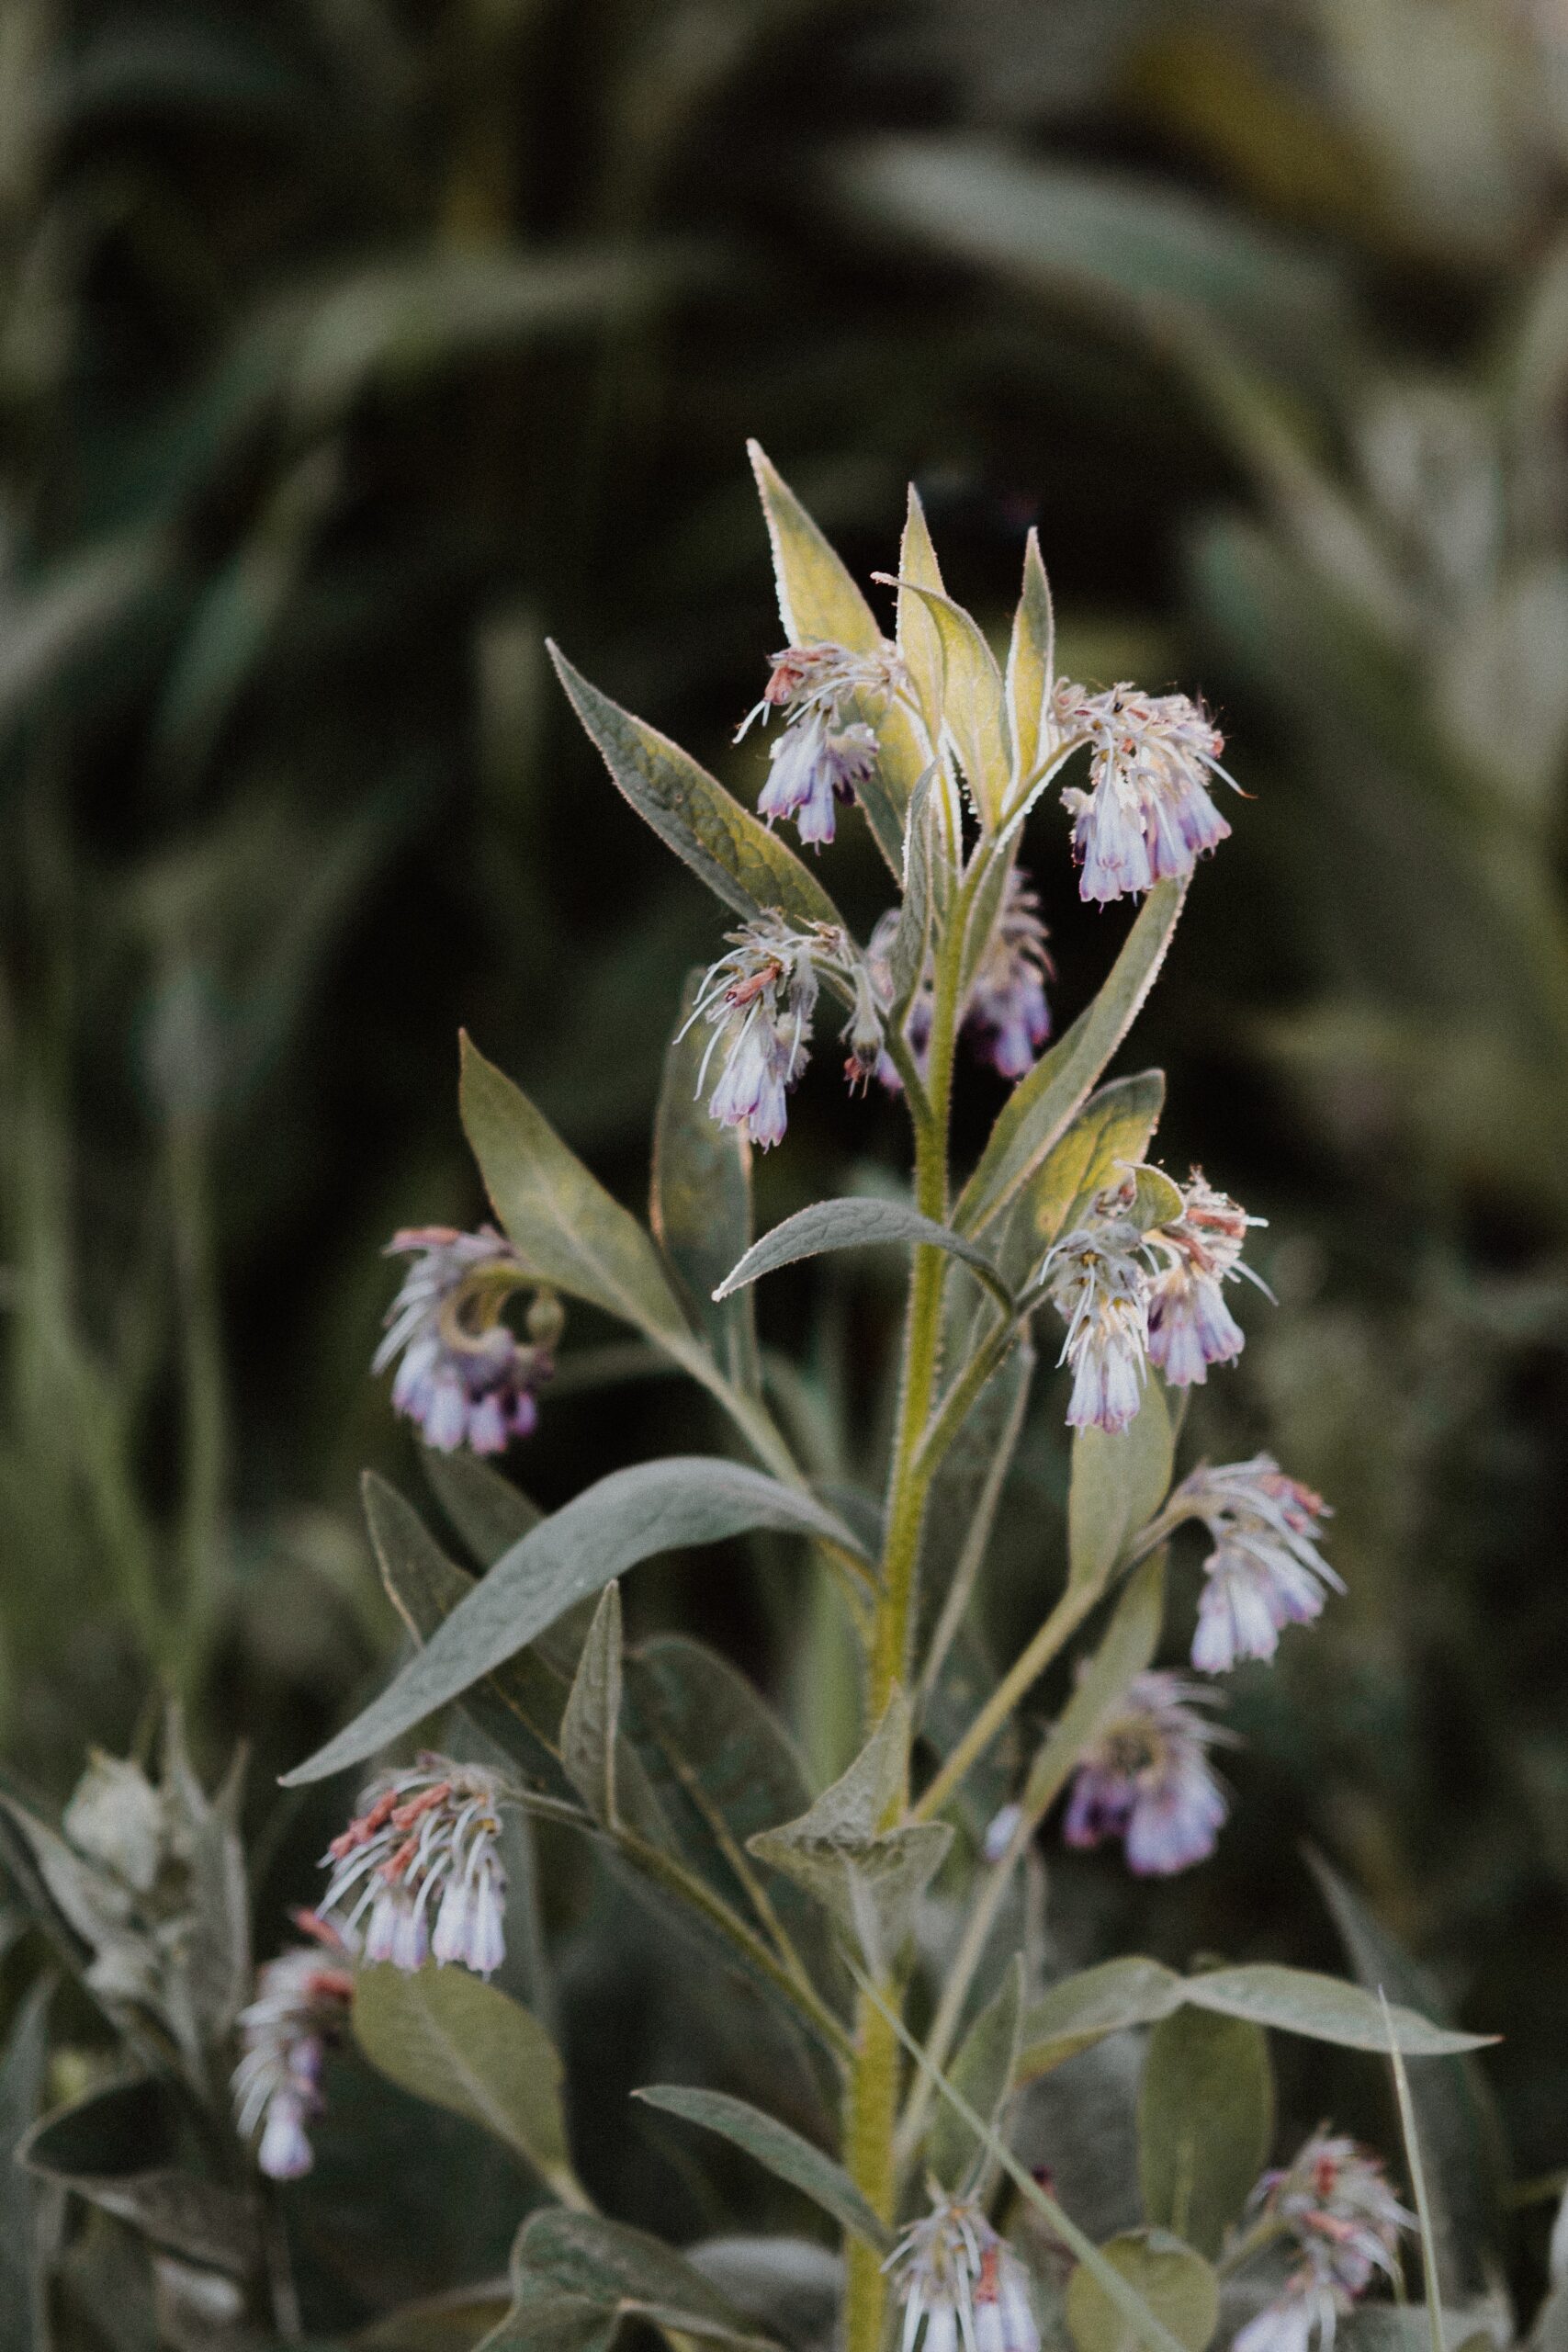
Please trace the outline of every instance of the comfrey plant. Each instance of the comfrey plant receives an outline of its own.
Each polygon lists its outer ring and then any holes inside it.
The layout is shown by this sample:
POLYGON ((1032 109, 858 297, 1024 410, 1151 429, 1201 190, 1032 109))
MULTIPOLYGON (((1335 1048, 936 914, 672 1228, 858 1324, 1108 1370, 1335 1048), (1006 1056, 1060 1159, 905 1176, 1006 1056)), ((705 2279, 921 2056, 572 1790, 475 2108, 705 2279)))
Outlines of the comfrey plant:
MULTIPOLYGON (((1209 1855, 1225 1823, 1224 1676, 1264 1662, 1340 1588, 1320 1548, 1326 1506, 1267 1456, 1176 1471, 1186 1395, 1243 1350, 1234 1303, 1254 1219, 1204 1173, 1173 1176, 1151 1158, 1164 1081, 1107 1072, 1159 971, 1200 857, 1222 843, 1220 734, 1195 702, 1058 681, 1047 584, 1032 537, 1005 662, 948 594, 914 495, 891 593, 893 637, 761 455, 756 458, 787 639, 751 722, 782 721, 745 802, 555 656, 564 687, 619 790, 720 899, 731 924, 672 1017, 648 1227, 601 1187, 517 1087, 466 1044, 461 1111, 498 1222, 472 1234, 418 1227, 391 1244, 411 1261, 377 1363, 427 1444, 435 1490, 486 1571, 475 1583, 395 1492, 369 1482, 370 1537, 413 1646, 385 1689, 290 1781, 373 1771, 344 1805, 299 1942, 248 1980, 241 1905, 226 1998, 195 2016, 172 1964, 214 1883, 167 1877, 148 1805, 96 1773, 58 1832, 11 1808, 63 1945, 224 2142, 232 2251, 176 2249, 294 2328, 287 2200, 301 2199, 352 2048, 401 2086, 497 2134, 536 2177, 505 2293, 475 2289, 469 2341, 600 2352, 628 2316, 681 2339, 884 2352, 1202 2347, 1219 2332, 1253 2352, 1325 2344, 1380 2278, 1402 2285, 1402 2209, 1372 2159, 1325 2131, 1273 2173, 1269 2028, 1390 2056, 1451 2064, 1474 2042, 1357 1987, 1275 1964, 1175 1970, 1134 1955, 1054 1978, 1041 1851, 1111 1847, 1096 1867, 1165 1879, 1209 1855), (598 2209, 572 2163, 560 2062, 528 1992, 537 1824, 584 1838, 702 1966, 702 2004, 749 2003, 727 2050, 774 2036, 795 2055, 775 2109, 707 2085, 646 2086, 662 2125, 714 2134, 819 2210, 832 2249, 752 2236, 682 2253, 598 2209), (852 1654, 862 1730, 840 1776, 814 1789, 766 1702, 723 1658, 690 1639, 624 1642, 619 1580, 649 1556, 756 1533, 789 1541, 838 1602, 830 1637, 852 1654), (908 1252, 908 1278, 881 1489, 822 1481, 753 1328, 755 1284, 796 1260, 876 1245, 908 1252), (536 1402, 562 1336, 564 1295, 615 1318, 713 1400, 737 1449, 620 1468, 547 1518, 478 1456, 545 1442, 536 1402), (823 1018, 839 1023, 848 1085, 881 1084, 903 1104, 912 1145, 907 1192, 821 1202, 752 1239, 750 1150, 780 1146, 823 1018), (1097 2238, 1024 2157, 1035 2085, 1111 2034, 1150 2029, 1138 2111, 1142 2227, 1097 2238), (992 1662, 969 1622, 1044 1340, 1073 1454, 1066 1551, 1035 1630, 1010 1660, 992 1662), (1107 975, 1054 1043, 1039 901, 1019 862, 1027 826, 1034 863, 1073 854, 1086 899, 1134 903, 1107 945, 1107 975), (894 901, 863 944, 783 831, 821 849, 863 822, 886 863, 894 901), (954 1169, 949 1134, 961 1042, 1012 1086, 976 1164, 954 1169), (1179 1634, 1171 1564, 1198 1593, 1195 1633, 1179 1634)), ((58 2124, 43 2125, 31 2160, 63 2172, 58 2124)))

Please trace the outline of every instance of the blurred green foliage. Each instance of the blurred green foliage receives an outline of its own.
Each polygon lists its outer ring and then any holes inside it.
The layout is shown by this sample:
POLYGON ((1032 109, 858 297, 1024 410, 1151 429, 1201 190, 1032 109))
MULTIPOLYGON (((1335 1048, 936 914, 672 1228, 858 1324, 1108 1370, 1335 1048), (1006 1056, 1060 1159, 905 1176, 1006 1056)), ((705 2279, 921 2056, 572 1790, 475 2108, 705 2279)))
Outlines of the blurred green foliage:
MULTIPOLYGON (((605 792, 542 663, 547 628, 607 687, 737 778, 753 756, 726 748, 777 629, 741 441, 758 433, 852 559, 883 550, 914 473, 965 602, 998 618, 1038 520, 1077 675, 1202 681, 1257 797, 1200 892, 1148 1045, 1173 1075, 1168 1159, 1201 1133, 1213 1176, 1271 1219, 1264 1266, 1291 1315, 1252 1314, 1243 1374, 1201 1424, 1216 1453, 1267 1442, 1330 1497, 1349 1600, 1239 1704, 1244 1805, 1201 1887, 1084 1892, 1084 1905, 1153 1910, 1152 1949, 1329 1955, 1332 1932, 1301 1891, 1299 1840, 1328 1849, 1469 2018, 1509 2034, 1495 2067, 1517 2175, 1560 2164, 1568 2065, 1568 1603, 1559 1564, 1568 1511, 1568 949, 1563 785, 1568 730, 1568 26, 1541 0, 587 0, 9 1, 0 26, 0 359, 5 530, 0 673, 4 1425, 0 1437, 0 1738, 19 1771, 62 1792, 89 1737, 124 1746, 156 1680, 184 1690, 198 1743, 257 1742, 252 1801, 279 1886, 298 1889, 315 1826, 276 1812, 265 1784, 332 1724, 392 1639, 356 1517, 363 1464, 411 1480, 410 1451, 365 1372, 390 1282, 375 1251, 397 1224, 479 1212, 453 1110, 460 1023, 630 1198, 681 972, 714 951, 711 913, 605 792)), ((597 1385, 590 1318, 575 1317, 562 1380, 520 1475, 545 1504, 685 1426, 657 1385, 597 1385)), ((672 1568, 660 1591, 786 1693, 818 1759, 842 1739, 843 1705, 800 1674, 794 1621, 672 1568)), ((678 1993, 643 1962, 639 2055, 594 2031, 626 1993, 584 1927, 569 2036, 606 2086, 599 2178, 637 2176, 607 2077, 652 2073, 678 1993)), ((897 1312, 877 1269, 829 1261, 818 1279, 807 1426, 826 1396, 864 1399, 860 1330, 897 1312)), ((761 1223, 853 1179, 868 1114, 809 1098, 762 1183, 761 1223)), ((1058 854, 1038 858, 1068 1010, 1080 1002, 1096 938, 1058 854)), ((1014 1475, 1043 1517, 1063 1510, 1065 1455, 1041 1411, 1014 1475)), ((1037 1616, 1037 1562, 1021 1551, 993 1633, 1010 1641, 1037 1616)), ((669 2165, 625 2202, 680 2227, 669 2165)), ((879 905, 871 854, 842 880, 852 920, 879 905)))

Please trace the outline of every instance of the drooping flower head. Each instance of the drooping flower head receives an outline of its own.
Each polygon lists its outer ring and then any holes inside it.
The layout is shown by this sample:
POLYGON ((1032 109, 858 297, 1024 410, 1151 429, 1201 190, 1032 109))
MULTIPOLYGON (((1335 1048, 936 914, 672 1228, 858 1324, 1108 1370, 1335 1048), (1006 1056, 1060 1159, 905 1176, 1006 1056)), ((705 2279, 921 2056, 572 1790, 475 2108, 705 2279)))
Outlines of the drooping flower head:
MULTIPOLYGON (((904 1042, 918 1069, 924 1076, 928 1060, 934 1011, 934 966, 930 955, 914 988, 904 1019, 904 1042)), ((872 930, 864 961, 876 999, 885 1019, 891 1010, 894 995, 891 956, 900 921, 900 910, 897 906, 885 911, 872 930)), ((902 1081, 893 1057, 884 1049, 874 1074, 890 1094, 902 1091, 902 1081)))
POLYGON ((1125 682, 1099 694, 1065 681, 1054 689, 1054 717, 1061 735, 1086 738, 1090 745, 1090 790, 1065 786, 1062 799, 1073 815, 1073 848, 1080 865, 1080 895, 1100 902, 1145 892, 1159 879, 1190 875, 1198 856, 1214 848, 1231 831, 1210 799, 1209 782, 1215 775, 1240 790, 1219 763, 1224 741, 1201 707, 1182 695, 1147 695, 1125 682))
POLYGON ((498 1853, 500 1783, 493 1772, 426 1754, 412 1768, 383 1776, 362 1793, 359 1812, 321 1859, 332 1873, 320 1910, 338 1922, 345 1937, 363 1931, 364 1958, 370 1962, 388 1961, 412 1973, 432 1954, 438 1963, 456 1962, 488 1978, 504 1957, 503 1921, 506 1879, 498 1853))
POLYGON ((237 2019, 243 2053, 231 2077, 236 2122, 243 2138, 258 2139, 256 2161, 265 2176, 278 2180, 297 2178, 310 2171, 314 2159, 306 2127, 322 2108, 321 2083, 327 2052, 346 2031, 353 1994, 352 1949, 335 1931, 310 1913, 300 1913, 297 1922, 317 1938, 315 1944, 289 1950, 258 1969, 254 1996, 237 2019))
POLYGON ((1016 867, 1010 874, 997 925, 976 971, 964 1010, 964 1028, 979 1054, 1005 1079, 1015 1080, 1026 1074, 1050 1034, 1050 1019, 1043 985, 1054 970, 1045 948, 1046 930, 1038 914, 1038 897, 1016 867))
POLYGON ((1108 1838, 1122 1837, 1129 1869, 1140 1875, 1170 1875, 1212 1854, 1228 1807, 1207 1751, 1226 1735, 1197 1711, 1214 1696, 1169 1671, 1150 1669, 1134 1679, 1121 1710, 1085 1754, 1072 1783, 1064 1826, 1068 1845, 1090 1849, 1108 1838))
POLYGON ((1060 1360, 1072 1365, 1075 1376, 1066 1419, 1073 1427, 1097 1427, 1112 1432, 1125 1428, 1137 1414, 1146 1374, 1149 1278, 1143 1235, 1125 1218, 1099 1207, 1089 1221, 1063 1237, 1047 1254, 1040 1279, 1067 1326, 1060 1360))
POLYGON ((1242 1658, 1271 1659, 1286 1624, 1309 1623, 1322 1613, 1326 1588, 1342 1592, 1345 1586, 1317 1551, 1321 1521, 1330 1514, 1320 1495, 1282 1473, 1271 1455, 1260 1454, 1238 1464, 1200 1467, 1186 1477, 1172 1498, 1171 1510, 1203 1521, 1215 1544, 1204 1564, 1204 1582, 1191 1656, 1193 1666, 1206 1672, 1225 1671, 1242 1658))
POLYGON ((757 805, 766 820, 794 816, 802 842, 818 844, 834 840, 837 802, 852 800, 874 770, 877 752, 876 729, 868 721, 845 715, 859 697, 882 706, 904 684, 905 673, 895 648, 886 642, 871 653, 857 653, 831 640, 788 648, 772 657, 773 673, 763 695, 739 729, 738 741, 759 717, 765 724, 774 709, 784 710, 790 723, 770 752, 771 773, 757 805))
POLYGON ((1416 2222, 1392 2192, 1381 2161, 1348 2138, 1331 2135, 1325 2125, 1309 2139, 1288 2167, 1265 2174, 1253 2193, 1252 2206, 1281 2225, 1301 2257, 1280 2294, 1235 2335, 1236 2352, 1303 2352, 1315 2331, 1325 2350, 1332 2344, 1337 2324, 1379 2276, 1397 2277, 1399 2236, 1416 2222))
POLYGON ((1174 1387, 1204 1383, 1209 1365, 1234 1360, 1241 1351, 1246 1339, 1224 1298, 1224 1283, 1251 1272, 1240 1263, 1247 1228, 1263 1224, 1210 1185, 1196 1169, 1183 1193, 1183 1214, 1160 1229, 1156 1241, 1168 1261, 1149 1297, 1149 1356, 1174 1387))
POLYGON ((723 1046, 724 1062, 709 1102, 710 1115, 720 1125, 739 1128, 763 1150, 781 1141, 787 1126, 787 1095, 807 1066, 812 1020, 818 993, 818 960, 838 964, 848 956, 848 943, 829 926, 808 933, 794 930, 779 913, 771 911, 728 935, 730 949, 705 975, 687 1027, 701 1018, 714 1032, 699 1074, 697 1091, 703 1090, 715 1049, 723 1046))
POLYGON ((538 1293, 529 1317, 529 1340, 525 1344, 502 1318, 507 1300, 532 1282, 512 1245, 488 1226, 469 1234, 442 1226, 400 1230, 388 1246, 388 1254, 407 1254, 412 1261, 385 1320, 388 1328, 371 1365, 378 1374, 401 1354, 392 1390, 393 1408, 416 1422, 427 1445, 446 1453, 466 1444, 478 1454, 500 1453, 513 1438, 529 1434, 537 1423, 536 1390, 550 1375, 562 1317, 552 1294, 538 1293))
POLYGON ((973 2202, 935 2195, 932 2212, 908 2229, 883 2267, 891 2273, 904 2309, 902 2352, 913 2352, 923 2323, 925 2352, 1039 2352, 1040 2340, 1023 2265, 973 2202))

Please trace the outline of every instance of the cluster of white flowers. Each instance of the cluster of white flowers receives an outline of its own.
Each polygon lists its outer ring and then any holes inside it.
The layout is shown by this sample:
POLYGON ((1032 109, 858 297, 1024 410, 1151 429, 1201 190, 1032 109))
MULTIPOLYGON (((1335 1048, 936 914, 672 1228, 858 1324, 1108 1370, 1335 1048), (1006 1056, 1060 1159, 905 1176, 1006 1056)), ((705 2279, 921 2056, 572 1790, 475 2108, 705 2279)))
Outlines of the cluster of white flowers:
POLYGON ((1239 791, 1218 760, 1224 740, 1201 707, 1182 695, 1148 695, 1124 682, 1099 694, 1065 681, 1054 689, 1053 714, 1061 737, 1086 739, 1090 746, 1090 789, 1065 786, 1062 797, 1074 818, 1073 848, 1079 864, 1081 897, 1100 902, 1146 892, 1160 879, 1188 876, 1200 855, 1215 848, 1231 830, 1209 798, 1209 780, 1217 776, 1239 791))
POLYGON ((1415 2226, 1414 2218, 1393 2195, 1381 2162, 1348 2138, 1332 2136, 1325 2126, 1305 2143, 1289 2167, 1264 2175, 1252 2201, 1292 2240, 1300 2259, 1280 2294, 1237 2333, 1232 2352, 1306 2352, 1314 2332, 1325 2348, 1332 2345, 1338 2319, 1348 2313, 1378 2275, 1396 2278, 1400 2231, 1415 2226))
POLYGON ((913 2352, 924 2325, 924 2352, 1039 2352, 1040 2339, 1023 2265, 974 2202, 937 2196, 931 2213, 910 2226, 883 2267, 893 2272, 904 2311, 902 2352, 913 2352))
POLYGON ((1283 1473, 1270 1455, 1261 1454, 1243 1463, 1217 1467, 1202 1466, 1187 1476, 1172 1497, 1169 1514, 1193 1517, 1205 1522, 1215 1545, 1206 1561, 1191 1663, 1206 1672, 1224 1671, 1243 1658, 1271 1659, 1283 1627, 1315 1620, 1324 1607, 1325 1588, 1343 1592, 1343 1583, 1317 1551, 1320 1521, 1330 1514, 1320 1495, 1283 1473))
POLYGON ((360 1810, 322 1858, 332 1873, 320 1910, 348 1939, 363 1939, 363 1957, 369 1962, 388 1961, 408 1973, 418 1969, 429 1954, 439 1963, 455 1962, 488 1977, 504 1958, 503 1921, 506 1879, 498 1853, 500 1783, 489 1770, 424 1754, 414 1767, 384 1775, 361 1794, 360 1810))
POLYGON ((306 2128, 322 2108, 321 2083, 328 2051, 345 2032, 353 1995, 352 1946, 328 1925, 310 1913, 299 1913, 296 1922, 316 1940, 285 1952, 257 1971, 255 1995, 237 2021, 243 2054, 231 2078, 237 2127, 246 2140, 259 2135, 256 2158, 260 2171, 272 2179, 299 2178, 310 2169, 314 2157, 306 2128))

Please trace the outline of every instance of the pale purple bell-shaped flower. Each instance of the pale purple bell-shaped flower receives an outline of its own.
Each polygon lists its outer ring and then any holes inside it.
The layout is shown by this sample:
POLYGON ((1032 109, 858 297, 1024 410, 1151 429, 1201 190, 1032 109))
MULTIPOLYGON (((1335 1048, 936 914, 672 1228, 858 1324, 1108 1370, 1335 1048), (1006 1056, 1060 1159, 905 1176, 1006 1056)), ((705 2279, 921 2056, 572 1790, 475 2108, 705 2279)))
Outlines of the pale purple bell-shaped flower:
POLYGON ((886 642, 871 652, 858 653, 831 640, 788 648, 772 657, 773 670, 767 689, 738 731, 738 741, 759 717, 765 725, 774 710, 784 711, 789 722, 785 734, 771 752, 771 773, 758 801, 758 812, 769 822, 793 816, 803 842, 819 845, 834 839, 837 802, 851 800, 874 772, 877 755, 876 730, 867 720, 845 716, 851 706, 869 702, 884 706, 906 684, 904 668, 895 648, 886 642))
POLYGON ((1326 1589, 1344 1591, 1343 1583, 1319 1554, 1320 1522, 1331 1514, 1320 1496, 1283 1473, 1270 1455, 1260 1454, 1244 1463, 1218 1467, 1201 1466, 1185 1479, 1171 1498, 1171 1511, 1203 1521, 1214 1543, 1206 1562, 1191 1657, 1194 1667, 1210 1673, 1226 1671, 1242 1659, 1269 1660, 1275 1656, 1280 1632, 1289 1624, 1311 1623, 1323 1611, 1326 1589))
POLYGON ((1032 2309, 1024 2266, 972 2200, 935 2195, 932 2211, 906 2230, 883 2267, 891 2273, 904 2312, 901 2352, 913 2352, 924 2328, 924 2352, 1039 2352, 1040 2335, 1032 2309))
POLYGON ((1157 880, 1190 876, 1198 856, 1214 848, 1230 831, 1210 797, 1209 781, 1216 776, 1238 789, 1219 762, 1224 741, 1201 707, 1183 695, 1149 696, 1124 682, 1099 695, 1065 681, 1054 690, 1054 717, 1061 735, 1087 740, 1090 748, 1090 790, 1065 787, 1062 799, 1073 815, 1073 848, 1080 866, 1080 896, 1101 903, 1122 896, 1145 894, 1157 880))
POLYGON ((808 933, 795 929, 772 911, 728 934, 728 951, 705 974, 687 1026, 703 1019, 713 1032, 699 1074, 696 1091, 702 1091, 715 1051, 723 1049, 723 1062, 707 1107, 716 1123, 738 1129, 763 1150, 781 1141, 787 1126, 787 1096, 808 1064, 812 1021, 819 989, 818 958, 843 969, 852 952, 842 933, 828 926, 808 933))
POLYGON ((1277 2222, 1301 2256, 1280 2294, 1237 2334, 1234 2343, 1245 2352, 1304 2352, 1315 2333, 1323 2352, 1332 2346, 1338 2320, 1347 2315, 1379 2276, 1396 2280, 1400 2235, 1416 2222, 1391 2190, 1381 2161, 1353 2141, 1321 2128, 1303 2145, 1289 2166, 1264 2174, 1249 2201, 1254 2211, 1277 2222))
POLYGON ((1038 897, 1017 868, 1010 872, 995 930, 976 969, 964 1012, 964 1029, 978 1053, 1005 1079, 1017 1081, 1032 1068, 1051 1032, 1044 984, 1053 968, 1045 948, 1046 930, 1038 914, 1038 897))
POLYGON ((308 1913, 299 1918, 319 1939, 315 1946, 292 1949, 258 1969, 254 1996, 237 2019, 242 2053, 231 2078, 236 2123, 243 2138, 256 2141, 257 2167, 270 2179, 295 2179, 309 2172, 314 2160, 307 2127, 322 2109, 321 2084, 327 2051, 345 2033, 353 1995, 352 1950, 333 1931, 308 1913))
POLYGON ((1110 1838, 1122 1838, 1129 1868, 1138 1875, 1171 1875, 1209 1856, 1229 1808, 1208 1758, 1208 1749, 1225 1735, 1196 1711, 1213 1696, 1168 1670, 1148 1670, 1134 1679, 1119 1712, 1085 1753, 1072 1782, 1064 1826, 1066 1841, 1076 1848, 1091 1848, 1110 1838))
POLYGON ((498 1853, 500 1783, 493 1772, 426 1754, 412 1768, 384 1776, 360 1797, 361 1810, 332 1845, 322 1861, 332 1873, 321 1907, 323 1916, 340 1920, 345 1936, 363 1930, 365 1956, 412 1973, 432 1954, 438 1963, 457 1962, 481 1975, 490 1976, 504 1956, 503 1916, 506 1879, 498 1853))
POLYGON ((1112 1432, 1127 1427, 1139 1410, 1146 1368, 1150 1277, 1144 1255, 1143 1236, 1122 1217, 1104 1214, 1065 1236, 1048 1252, 1040 1276, 1048 1295, 1067 1325, 1060 1360, 1073 1367, 1074 1382, 1066 1419, 1075 1428, 1097 1427, 1112 1432))
POLYGON ((502 1318, 508 1298, 531 1281, 511 1244, 489 1227, 468 1234, 444 1226, 400 1230, 388 1246, 389 1253, 404 1253, 412 1260, 387 1317, 387 1330, 372 1362, 378 1374, 400 1356, 392 1388, 393 1409, 415 1421, 426 1443, 442 1453, 466 1446, 479 1454, 499 1454, 515 1438, 531 1433, 537 1421, 536 1390, 553 1373, 552 1346, 560 1326, 558 1304, 542 1293, 531 1314, 531 1340, 521 1340, 502 1318))
POLYGON ((1174 1387, 1205 1383, 1209 1366, 1235 1360, 1245 1344, 1244 1335, 1224 1298, 1224 1284, 1243 1275, 1257 1280, 1240 1261, 1247 1229, 1264 1222, 1248 1215, 1194 1170, 1183 1193, 1183 1213, 1151 1238, 1167 1262, 1149 1293, 1149 1357, 1174 1387))

